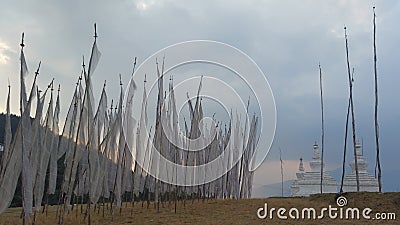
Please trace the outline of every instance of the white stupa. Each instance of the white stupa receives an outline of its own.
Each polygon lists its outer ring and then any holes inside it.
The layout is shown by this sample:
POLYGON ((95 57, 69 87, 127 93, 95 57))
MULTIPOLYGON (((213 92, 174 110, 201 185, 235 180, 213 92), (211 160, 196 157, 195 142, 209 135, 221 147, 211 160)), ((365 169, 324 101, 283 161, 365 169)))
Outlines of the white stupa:
MULTIPOLYGON (((300 160, 299 170, 296 174, 297 179, 293 183, 291 187, 292 192, 292 196, 308 196, 312 194, 320 193, 321 171, 321 160, 318 145, 314 143, 313 150, 313 155, 312 160, 310 164, 311 171, 305 172, 302 159, 301 157, 300 160)), ((325 170, 325 164, 324 166, 322 188, 323 193, 336 193, 338 185, 334 178, 325 170)))
MULTIPOLYGON (((359 174, 359 179, 360 191, 369 192, 378 192, 379 188, 378 182, 374 175, 368 173, 367 170, 368 164, 364 159, 360 144, 358 143, 357 142, 356 147, 357 162, 359 174)), ((355 161, 353 158, 353 160, 350 164, 352 171, 351 173, 346 175, 343 182, 343 191, 346 192, 356 192, 357 190, 355 165, 355 161)))

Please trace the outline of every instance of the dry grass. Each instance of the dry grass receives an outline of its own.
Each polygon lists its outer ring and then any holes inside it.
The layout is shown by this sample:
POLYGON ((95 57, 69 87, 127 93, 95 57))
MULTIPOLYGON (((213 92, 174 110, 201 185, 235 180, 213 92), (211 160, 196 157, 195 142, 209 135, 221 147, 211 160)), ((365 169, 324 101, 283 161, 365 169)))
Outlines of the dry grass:
MULTIPOLYGON (((336 207, 335 194, 326 194, 322 195, 316 195, 306 198, 275 198, 261 199, 239 200, 224 200, 194 201, 194 203, 187 201, 185 208, 180 201, 175 215, 172 202, 169 208, 168 203, 163 207, 160 206, 160 211, 158 214, 152 204, 148 210, 145 205, 143 209, 140 203, 136 203, 131 216, 130 204, 126 209, 124 203, 121 215, 117 209, 113 218, 105 209, 106 214, 103 218, 101 209, 99 214, 97 212, 92 212, 91 224, 262 224, 260 223, 270 224, 337 224, 399 224, 400 218, 390 221, 364 220, 366 219, 354 220, 334 220, 326 218, 321 220, 310 220, 306 219, 294 220, 266 219, 262 220, 256 217, 256 213, 257 209, 264 206, 264 203, 268 203, 269 208, 273 207, 277 208, 282 207, 289 208, 294 207, 301 209, 305 207, 313 207, 318 210, 329 205, 336 207)), ((396 217, 400 216, 400 193, 349 193, 344 195, 348 198, 348 206, 362 208, 368 207, 374 210, 371 215, 375 212, 392 212, 396 213, 396 217)), ((0 216, 0 225, 22 224, 20 217, 21 208, 15 208, 9 209, 0 216)), ((56 207, 54 206, 49 208, 48 215, 38 213, 36 221, 36 225, 52 225, 57 224, 56 215, 56 207)), ((80 214, 80 207, 78 207, 78 214, 76 210, 65 217, 65 224, 87 224, 87 220, 83 214, 80 214)))

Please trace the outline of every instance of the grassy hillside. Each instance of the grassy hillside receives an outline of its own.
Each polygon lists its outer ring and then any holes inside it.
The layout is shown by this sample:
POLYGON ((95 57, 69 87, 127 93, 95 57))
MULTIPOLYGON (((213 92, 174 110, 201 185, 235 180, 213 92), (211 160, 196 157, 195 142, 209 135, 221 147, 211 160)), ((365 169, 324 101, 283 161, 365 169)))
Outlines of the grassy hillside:
MULTIPOLYGON (((102 208, 98 211, 92 213, 92 224, 264 224, 305 224, 309 225, 316 224, 400 224, 400 219, 392 220, 372 220, 361 219, 345 220, 325 218, 321 220, 305 219, 293 220, 295 219, 282 220, 278 219, 275 214, 273 219, 259 219, 256 213, 258 208, 263 207, 264 203, 268 203, 269 208, 276 207, 274 208, 284 207, 288 209, 291 207, 295 207, 299 209, 306 207, 313 207, 319 210, 330 205, 337 207, 335 198, 336 194, 325 194, 321 195, 315 195, 305 198, 274 198, 260 199, 238 200, 209 200, 204 202, 195 200, 193 204, 190 200, 184 208, 181 202, 178 203, 177 213, 175 215, 173 204, 166 203, 164 207, 160 207, 159 214, 154 208, 152 204, 148 210, 145 203, 143 209, 141 203, 135 203, 132 215, 130 203, 126 209, 124 204, 121 215, 119 210, 115 210, 114 218, 110 215, 108 210, 105 210, 105 217, 102 216, 102 208)), ((372 209, 371 216, 378 212, 395 212, 397 217, 400 215, 400 193, 349 193, 344 195, 348 201, 348 207, 356 207, 361 209, 367 207, 372 209)), ((20 208, 9 209, 0 216, 0 224, 19 224, 23 221, 19 218, 21 210, 20 208)), ((55 214, 56 206, 50 207, 47 215, 40 213, 37 216, 37 224, 49 225, 57 224, 55 214)), ((88 224, 84 215, 80 213, 81 208, 78 206, 65 219, 66 224, 88 224)))

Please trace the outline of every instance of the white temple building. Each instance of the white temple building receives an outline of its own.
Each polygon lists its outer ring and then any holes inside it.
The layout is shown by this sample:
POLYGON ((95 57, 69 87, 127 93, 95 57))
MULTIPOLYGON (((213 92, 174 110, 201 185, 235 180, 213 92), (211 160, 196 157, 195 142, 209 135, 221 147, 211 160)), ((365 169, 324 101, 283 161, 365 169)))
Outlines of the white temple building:
MULTIPOLYGON (((292 196, 308 196, 312 194, 321 193, 320 189, 321 177, 321 160, 318 145, 314 143, 313 150, 313 155, 312 160, 310 164, 311 171, 304 171, 303 161, 301 157, 300 160, 299 170, 296 174, 297 179, 293 183, 291 187, 292 192, 292 196)), ((322 188, 322 193, 336 193, 338 185, 334 178, 325 170, 325 164, 324 166, 322 188)))
MULTIPOLYGON (((360 144, 358 143, 357 142, 356 147, 357 162, 359 174, 359 180, 360 192, 378 192, 379 190, 379 185, 377 180, 374 176, 374 175, 368 173, 367 170, 368 164, 364 159, 360 144)), ((346 192, 357 192, 356 176, 355 165, 355 161, 353 158, 353 160, 350 164, 352 171, 351 173, 346 175, 343 182, 343 191, 346 192)))

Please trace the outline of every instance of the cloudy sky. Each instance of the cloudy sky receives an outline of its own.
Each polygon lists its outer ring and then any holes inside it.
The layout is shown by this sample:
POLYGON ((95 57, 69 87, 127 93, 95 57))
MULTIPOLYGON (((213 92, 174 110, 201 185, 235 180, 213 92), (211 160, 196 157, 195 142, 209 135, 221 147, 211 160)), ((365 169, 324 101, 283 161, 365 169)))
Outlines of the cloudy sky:
POLYGON ((54 76, 56 84, 62 83, 62 118, 66 113, 76 79, 81 70, 82 55, 89 56, 93 35, 93 23, 97 22, 99 37, 98 44, 102 57, 94 77, 94 92, 100 94, 102 84, 106 79, 109 98, 118 99, 119 85, 118 74, 122 74, 122 79, 127 83, 130 76, 134 57, 138 57, 139 64, 155 52, 170 45, 183 41, 202 39, 224 42, 241 50, 251 57, 265 73, 274 94, 277 112, 276 136, 267 160, 256 172, 255 185, 279 182, 276 172, 280 169, 276 162, 281 147, 286 170, 286 179, 292 179, 297 168, 298 158, 303 157, 306 161, 312 157, 312 146, 315 141, 320 142, 320 119, 318 62, 322 65, 324 80, 326 159, 329 170, 339 168, 342 157, 345 117, 347 108, 348 85, 344 41, 344 24, 348 29, 351 67, 355 69, 354 94, 357 136, 364 144, 364 154, 371 165, 369 169, 373 171, 374 159, 374 120, 372 25, 372 5, 377 7, 377 37, 380 104, 379 113, 384 190, 400 190, 400 182, 393 182, 400 170, 398 145, 400 105, 395 96, 400 96, 399 64, 395 62, 400 58, 400 33, 396 25, 400 18, 400 3, 396 1, 333 0, 329 1, 258 1, 254 0, 242 1, 129 0, 117 1, 31 1, 20 3, 9 0, 3 0, 0 12, 0 111, 4 112, 8 78, 12 87, 12 113, 18 113, 19 83, 19 46, 21 33, 25 32, 25 54, 30 72, 27 82, 29 87, 38 62, 43 61, 38 84, 44 88, 54 76))

